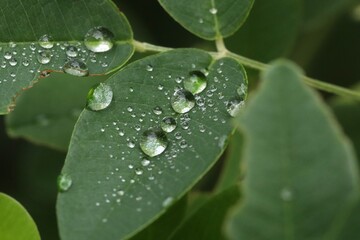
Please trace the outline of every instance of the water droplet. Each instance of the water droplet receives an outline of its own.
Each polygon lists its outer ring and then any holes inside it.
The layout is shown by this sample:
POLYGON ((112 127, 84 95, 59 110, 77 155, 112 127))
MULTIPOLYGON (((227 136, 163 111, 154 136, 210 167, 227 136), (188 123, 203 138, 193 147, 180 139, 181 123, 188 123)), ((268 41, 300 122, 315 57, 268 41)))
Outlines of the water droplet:
POLYGON ((63 71, 68 74, 75 76, 80 76, 78 77, 87 76, 89 73, 88 68, 84 62, 78 59, 70 59, 68 60, 67 60, 63 67, 63 71))
POLYGON ((140 147, 145 154, 151 157, 153 157, 159 155, 164 152, 168 144, 168 140, 166 135, 165 132, 160 129, 154 128, 150 128, 143 133, 140 139, 140 147))
POLYGON ((209 12, 212 14, 217 14, 218 10, 216 8, 212 8, 208 10, 210 11, 209 12))
POLYGON ((206 87, 207 85, 206 76, 200 71, 191 71, 189 75, 191 76, 184 80, 184 88, 193 94, 197 94, 202 92, 206 87))
POLYGON ((153 66, 151 65, 147 65, 146 67, 146 71, 150 71, 149 72, 153 71, 153 66))
POLYGON ((4 57, 4 58, 8 60, 12 58, 12 54, 9 52, 5 52, 4 57))
POLYGON ((161 126, 162 130, 168 133, 169 133, 175 130, 175 129, 177 125, 176 120, 172 117, 164 117, 161 122, 161 126))
POLYGON ((104 109, 108 107, 110 104, 112 100, 113 96, 113 92, 110 86, 104 83, 99 83, 99 84, 92 88, 89 92, 87 98, 87 102, 86 107, 91 110, 95 111, 99 111, 104 109))
POLYGON ((136 168, 135 170, 135 174, 138 175, 142 175, 143 174, 143 170, 139 168, 136 168))
POLYGON ((226 108, 227 112, 231 115, 229 116, 235 117, 240 111, 244 105, 244 101, 242 101, 238 99, 234 99, 230 100, 227 104, 226 108))
POLYGON ((17 61, 15 58, 11 58, 9 62, 10 66, 16 66, 18 62, 17 61))
POLYGON ((22 65, 26 67, 30 65, 30 64, 29 60, 25 59, 22 61, 22 65))
POLYGON ((113 45, 113 41, 114 35, 111 31, 104 27, 99 26, 90 29, 85 36, 85 40, 84 43, 86 47, 90 50, 94 52, 106 52, 112 49, 113 45))
POLYGON ((287 188, 283 188, 280 193, 280 196, 282 200, 287 201, 291 201, 293 199, 293 195, 291 190, 287 188))
POLYGON ((144 166, 144 167, 149 165, 150 164, 150 160, 149 160, 145 158, 141 161, 142 166, 144 166))
POLYGON ((130 148, 134 148, 135 146, 135 142, 133 141, 128 141, 127 146, 130 148))
POLYGON ((168 197, 163 201, 162 205, 163 207, 167 207, 170 206, 174 199, 172 197, 168 197))
POLYGON ((58 183, 58 188, 60 192, 64 192, 69 190, 72 185, 72 180, 70 176, 71 175, 65 174, 61 174, 58 178, 57 185, 58 183))
POLYGON ((12 42, 9 42, 9 47, 11 48, 15 48, 16 47, 16 43, 12 42))
POLYGON ((47 49, 51 49, 54 45, 53 40, 51 36, 47 34, 44 35, 39 38, 39 45, 43 48, 47 49))
POLYGON ((186 141, 185 140, 181 140, 179 143, 180 148, 186 148, 188 145, 186 141))
POLYGON ((76 57, 78 55, 78 51, 77 47, 73 46, 68 46, 66 49, 66 55, 69 57, 76 57))
POLYGON ((186 90, 180 89, 180 90, 175 91, 171 99, 171 105, 175 112, 180 113, 185 113, 190 111, 195 105, 195 101, 194 97, 192 93, 186 90))
POLYGON ((51 60, 51 52, 49 50, 45 50, 43 51, 39 51, 37 57, 37 59, 40 64, 48 64, 51 60))
POLYGON ((241 84, 239 88, 238 87, 237 92, 239 96, 241 99, 245 99, 245 98, 248 88, 245 84, 241 84))
POLYGON ((161 115, 163 111, 161 107, 157 106, 153 108, 153 110, 154 114, 159 115, 161 115))

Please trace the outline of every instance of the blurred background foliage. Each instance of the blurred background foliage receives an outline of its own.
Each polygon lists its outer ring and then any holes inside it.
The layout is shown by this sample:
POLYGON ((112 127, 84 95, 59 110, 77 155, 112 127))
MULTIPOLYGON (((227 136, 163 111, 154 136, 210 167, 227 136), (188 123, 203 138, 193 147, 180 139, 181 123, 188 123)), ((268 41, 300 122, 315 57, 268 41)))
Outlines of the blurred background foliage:
MULTIPOLYGON (((9 194, 23 204, 33 217, 38 226, 43 239, 58 239, 55 213, 56 187, 56 180, 65 159, 67 144, 75 121, 85 103, 86 93, 93 83, 106 80, 107 77, 87 78, 81 80, 60 74, 55 74, 41 81, 17 100, 18 109, 8 116, 0 116, 0 148, 2 154, 0 158, 0 191, 9 194)), ((279 57, 286 57, 292 59, 304 68, 308 76, 350 88, 356 87, 360 78, 360 18, 360 2, 352 0, 257 0, 248 20, 240 31, 225 41, 228 48, 235 52, 261 61, 268 62, 279 57)), ((128 18, 133 28, 135 39, 169 47, 195 47, 214 51, 214 44, 200 39, 189 33, 167 15, 156 1, 132 0, 128 1, 117 0, 116 3, 128 18)), ((241 135, 237 134, 231 141, 227 152, 201 182, 194 189, 189 202, 198 202, 191 199, 202 199, 194 196, 212 191, 216 192, 231 185, 235 179, 241 179, 243 174, 236 170, 240 162, 242 141, 241 135)), ((347 99, 343 99, 322 93, 348 137, 352 140, 359 157, 360 155, 360 103, 347 99)), ((256 87, 258 75, 257 71, 249 70, 249 81, 251 90, 256 87)), ((135 54, 131 61, 141 58, 145 54, 135 54)))

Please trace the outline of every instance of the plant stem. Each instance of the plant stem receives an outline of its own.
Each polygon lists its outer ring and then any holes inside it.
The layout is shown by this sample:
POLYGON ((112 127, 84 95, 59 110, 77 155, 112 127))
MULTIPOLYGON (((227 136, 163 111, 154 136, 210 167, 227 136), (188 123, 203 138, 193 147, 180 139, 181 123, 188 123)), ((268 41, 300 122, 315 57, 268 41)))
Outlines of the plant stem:
MULTIPOLYGON (((226 48, 223 39, 216 39, 216 46, 218 52, 210 52, 210 54, 216 58, 221 58, 226 56, 235 59, 245 66, 258 70, 263 71, 269 66, 264 63, 251 59, 245 57, 229 51, 226 48)), ((314 88, 341 96, 354 98, 360 101, 360 92, 355 91, 342 87, 332 84, 324 82, 305 76, 303 76, 303 79, 306 84, 314 88)), ((132 41, 136 51, 141 52, 145 52, 149 51, 154 52, 165 52, 174 49, 172 48, 164 47, 151 44, 145 42, 141 42, 134 40, 132 41)))

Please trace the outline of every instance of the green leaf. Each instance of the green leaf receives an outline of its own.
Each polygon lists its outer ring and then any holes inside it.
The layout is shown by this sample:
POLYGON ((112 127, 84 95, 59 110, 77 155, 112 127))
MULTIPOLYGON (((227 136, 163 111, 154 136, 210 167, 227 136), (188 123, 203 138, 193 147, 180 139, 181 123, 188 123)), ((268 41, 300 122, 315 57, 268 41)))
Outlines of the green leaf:
POLYGON ((1 59, 0 66, 0 114, 7 114, 13 107, 14 98, 24 89, 30 88, 37 80, 41 76, 41 72, 61 71, 67 58, 65 48, 67 44, 76 46, 79 50, 77 58, 84 59, 90 74, 103 74, 113 71, 121 66, 129 59, 133 52, 131 29, 125 17, 110 0, 101 1, 97 0, 80 1, 64 0, 60 3, 56 0, 38 1, 2 0, 0 4, 1 13, 0 18, 0 55, 1 59), (114 46, 110 51, 102 53, 92 53, 85 47, 83 42, 86 33, 92 28, 98 26, 104 26, 114 34, 114 46), (46 64, 40 64, 38 60, 39 50, 46 50, 39 46, 39 38, 45 34, 52 36, 54 43, 54 47, 48 50, 52 56, 50 62, 46 64), (12 59, 4 58, 10 54, 12 59))
POLYGON ((245 21, 252 7, 254 0, 206 0, 208 1, 200 0, 184 0, 180 1, 176 0, 159 0, 160 3, 169 14, 186 29, 196 35, 204 39, 213 40, 223 37, 228 37, 238 30, 245 21))
POLYGON ((239 182, 241 178, 242 174, 241 167, 241 161, 243 149, 243 138, 242 134, 237 131, 232 137, 229 145, 227 154, 225 162, 218 181, 216 187, 216 192, 220 192, 226 189, 239 182))
POLYGON ((358 195, 359 184, 356 160, 353 151, 336 124, 328 110, 315 94, 305 86, 301 79, 301 71, 291 63, 284 61, 277 61, 264 72, 263 79, 263 84, 256 97, 248 105, 238 123, 245 132, 247 139, 244 159, 246 160, 247 170, 244 182, 244 201, 231 220, 228 229, 232 239, 326 239, 328 233, 332 227, 337 227, 338 220, 349 206, 350 202, 358 195))
POLYGON ((173 240, 196 239, 216 240, 225 239, 222 232, 222 225, 224 221, 226 215, 229 209, 239 200, 240 196, 239 186, 234 186, 229 188, 215 196, 211 198, 200 207, 196 211, 186 218, 183 222, 176 230, 169 239, 173 240))
POLYGON ((226 41, 227 47, 232 51, 257 60, 267 62, 276 58, 286 55, 289 51, 293 47, 297 37, 302 20, 301 2, 298 0, 256 0, 248 19, 240 30, 226 41))
POLYGON ((86 103, 86 97, 89 90, 95 84, 105 80, 108 76, 95 77, 77 78, 73 76, 62 74, 54 74, 48 78, 42 80, 29 91, 24 92, 16 101, 17 108, 11 114, 7 115, 6 121, 7 131, 11 137, 22 137, 32 142, 65 151, 67 150, 75 123, 86 103))
POLYGON ((230 58, 215 60, 206 52, 190 49, 180 49, 156 55, 134 62, 107 80, 106 84, 112 88, 113 100, 107 109, 97 112, 86 110, 82 113, 75 127, 65 164, 62 173, 72 177, 72 187, 66 192, 60 193, 58 197, 57 210, 60 233, 63 240, 119 239, 129 237, 143 228, 165 211, 172 201, 180 198, 207 172, 224 151, 226 139, 233 129, 228 122, 231 118, 226 109, 226 101, 237 97, 237 87, 248 82, 242 65, 230 58), (184 84, 179 82, 190 77, 189 73, 195 70, 202 70, 208 68, 207 88, 196 97, 198 105, 186 114, 176 114, 172 108, 170 101, 176 87, 184 84), (164 153, 149 159, 150 164, 143 164, 142 160, 145 156, 140 149, 139 140, 143 132, 150 128, 158 127, 162 119, 168 116, 174 117, 178 125, 173 132, 167 133, 168 145, 164 153), (162 111, 158 110, 154 112, 154 107, 160 107, 162 111))
POLYGON ((145 240, 164 239, 168 239, 172 232, 181 222, 185 214, 186 210, 187 203, 187 199, 185 196, 181 199, 172 206, 159 218, 149 226, 139 233, 130 240, 145 240))
POLYGON ((21 240, 25 239, 30 240, 40 240, 40 236, 36 226, 33 220, 24 207, 18 202, 14 199, 0 192, 0 231, 2 240, 21 240))

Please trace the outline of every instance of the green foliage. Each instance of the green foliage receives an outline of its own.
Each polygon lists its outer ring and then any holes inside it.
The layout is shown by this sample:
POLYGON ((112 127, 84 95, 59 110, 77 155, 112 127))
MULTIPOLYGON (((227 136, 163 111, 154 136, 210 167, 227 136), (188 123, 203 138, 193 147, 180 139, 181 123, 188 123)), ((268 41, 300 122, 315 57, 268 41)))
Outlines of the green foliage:
MULTIPOLYGON (((351 144, 360 157, 360 140, 358 128, 360 92, 358 88, 350 89, 336 85, 356 85, 358 73, 348 62, 359 62, 355 53, 350 60, 339 61, 347 56, 333 56, 332 48, 342 52, 338 46, 320 49, 327 37, 343 45, 355 32, 331 31, 344 12, 351 11, 355 20, 360 8, 352 9, 357 0, 310 1, 306 0, 183 0, 135 1, 116 1, 118 7, 111 0, 44 0, 36 1, 2 0, 0 4, 0 114, 12 113, 0 119, 0 124, 6 124, 7 135, 61 151, 34 146, 19 140, 9 140, 0 126, 1 145, 0 191, 9 193, 24 204, 34 218, 44 239, 79 240, 107 240, 120 239, 143 240, 208 239, 272 240, 291 239, 359 239, 360 233, 356 226, 359 219, 359 177, 357 160, 351 144), (138 39, 149 40, 168 46, 185 46, 190 48, 177 49, 134 40, 132 27, 138 39), (341 96, 332 99, 325 95, 323 100, 308 86, 341 96), (299 67, 287 60, 278 60, 269 65, 265 63, 284 55, 298 62, 299 67), (309 74, 333 83, 308 78, 300 68, 310 66, 309 74), (336 67, 326 67, 326 71, 315 68, 326 64, 329 59, 336 59, 336 67), (57 190, 57 223, 53 208, 57 190), (131 26, 119 8, 130 17, 131 26), (329 109, 334 111, 338 124, 329 109), (245 66, 249 73, 249 85, 245 66)), ((37 228, 27 213, 16 201, 0 193, 0 239, 40 239, 37 228)), ((340 26, 353 21, 345 15, 340 26)), ((355 22, 351 22, 353 29, 357 29, 355 22)))
POLYGON ((23 206, 14 199, 0 192, 0 231, 2 240, 21 240, 25 239, 32 240, 40 240, 40 236, 38 232, 37 228, 34 222, 31 217, 23 207, 23 206))

